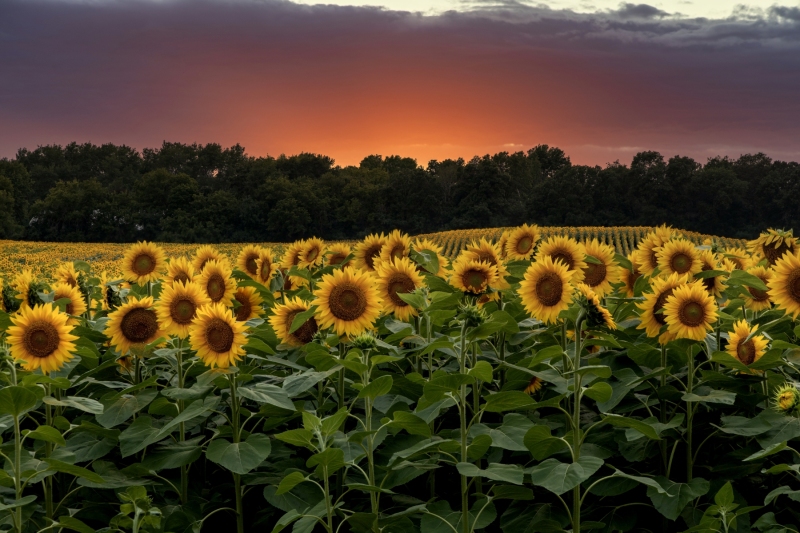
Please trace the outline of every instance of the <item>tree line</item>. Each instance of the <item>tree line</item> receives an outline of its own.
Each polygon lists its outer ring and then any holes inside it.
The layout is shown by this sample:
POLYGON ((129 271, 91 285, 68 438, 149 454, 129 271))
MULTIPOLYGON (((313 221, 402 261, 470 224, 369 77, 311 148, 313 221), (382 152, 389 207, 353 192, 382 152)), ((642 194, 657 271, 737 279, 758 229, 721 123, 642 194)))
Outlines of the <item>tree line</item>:
POLYGON ((169 242, 234 242, 287 241, 314 235, 327 239, 358 239, 369 233, 398 229, 414 234, 451 229, 513 226, 525 223, 562 226, 601 225, 608 226, 669 224, 679 228, 732 237, 753 238, 765 227, 800 228, 800 163, 775 161, 762 153, 712 158, 703 164, 687 156, 665 157, 654 151, 639 152, 628 167, 618 161, 604 166, 573 165, 562 149, 541 144, 525 152, 506 152, 465 159, 432 160, 424 167, 410 157, 369 155, 356 166, 337 166, 331 157, 311 153, 274 157, 250 157, 239 144, 231 147, 164 142, 160 148, 136 150, 127 146, 82 144, 51 145, 19 150, 13 159, 0 159, 0 238, 52 241, 125 242, 145 239, 169 242))

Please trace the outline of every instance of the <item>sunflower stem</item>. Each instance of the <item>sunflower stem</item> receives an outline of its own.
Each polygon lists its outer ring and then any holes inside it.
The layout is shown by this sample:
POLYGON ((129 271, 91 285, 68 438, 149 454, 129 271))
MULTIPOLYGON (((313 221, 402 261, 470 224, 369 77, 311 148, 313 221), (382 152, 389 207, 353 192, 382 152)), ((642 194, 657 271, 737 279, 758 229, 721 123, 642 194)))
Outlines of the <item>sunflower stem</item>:
MULTIPOLYGON (((374 437, 372 434, 372 422, 373 400, 369 397, 365 397, 365 429, 367 433, 367 449, 366 449, 368 468, 368 483, 371 487, 375 487, 375 475, 373 449, 374 447, 374 437)), ((379 507, 378 493, 370 490, 370 495, 371 513, 375 516, 372 528, 375 533, 379 533, 378 521, 379 507)), ((366 349, 363 353, 363 357, 362 362, 367 368, 363 376, 364 387, 369 386, 371 371, 369 368, 369 354, 370 350, 366 349)))
MULTIPOLYGON (((687 407, 687 459, 686 465, 687 483, 691 482, 693 478, 693 444, 692 446, 693 418, 694 406, 693 402, 688 402, 687 407)), ((694 376, 695 369, 694 366, 694 357, 690 346, 687 351, 688 366, 687 383, 687 394, 693 394, 694 376)))
MULTIPOLYGON (((15 439, 14 458, 14 476, 16 496, 16 500, 20 500, 22 497, 21 470, 21 450, 22 446, 19 416, 14 416, 14 435, 15 439)), ((22 508, 21 506, 14 509, 14 522, 18 533, 22 533, 24 529, 22 522, 22 508)))
MULTIPOLYGON (((188 465, 182 465, 180 470, 181 482, 181 501, 183 505, 188 504, 188 465)), ((184 389, 184 375, 182 365, 182 339, 178 337, 178 343, 176 356, 177 362, 178 389, 184 389)), ((179 423, 179 440, 181 443, 185 442, 185 422, 179 423)), ((184 408, 184 401, 179 399, 177 405, 179 414, 183 412, 184 408)))
MULTIPOLYGON (((467 462, 468 458, 467 453, 467 430, 466 411, 467 407, 466 396, 466 384, 460 385, 460 426, 461 462, 467 462)), ((463 533, 470 533, 469 513, 468 481, 466 475, 461 475, 461 495, 462 517, 462 525, 463 533)), ((467 323, 465 319, 462 325, 461 331, 460 356, 460 374, 466 374, 467 350, 466 335, 467 323)))
MULTIPOLYGON (((579 372, 580 367, 581 347, 581 329, 584 317, 582 313, 576 320, 575 329, 574 374, 574 385, 573 392, 574 398, 573 421, 573 461, 576 462, 580 459, 581 435, 580 423, 581 405, 581 376, 579 372)), ((572 524, 574 533, 580 533, 581 527, 580 520, 581 522, 581 487, 579 483, 573 490, 573 501, 572 524)))
MULTIPOLYGON (((232 427, 232 436, 234 444, 238 444, 240 441, 239 418, 239 404, 237 396, 237 387, 235 374, 229 374, 228 377, 230 384, 230 394, 232 415, 231 419, 232 427)), ((237 473, 233 473, 235 496, 235 504, 237 520, 237 533, 244 533, 244 526, 242 500, 241 481, 241 475, 237 473)))
MULTIPOLYGON (((662 390, 666 385, 666 372, 665 372, 667 361, 666 345, 661 343, 660 350, 661 354, 660 361, 662 372, 660 380, 662 390)), ((666 472, 668 467, 667 462, 667 446, 666 442, 663 438, 659 443, 659 447, 661 452, 663 465, 666 472)), ((662 424, 666 423, 666 415, 667 417, 666 408, 667 408, 666 401, 663 397, 659 397, 660 408, 659 417, 662 424)), ((659 391, 659 396, 663 395, 663 391, 659 391)))
MULTIPOLYGON (((53 516, 53 476, 47 476, 43 481, 43 486, 45 498, 45 506, 47 518, 52 520, 53 516)), ((53 423, 52 409, 51 405, 46 403, 45 405, 46 425, 52 427, 53 423)), ((48 459, 52 453, 52 443, 46 440, 45 445, 45 459, 48 459)), ((49 383, 45 385, 45 392, 46 396, 50 396, 51 392, 51 387, 49 383)))

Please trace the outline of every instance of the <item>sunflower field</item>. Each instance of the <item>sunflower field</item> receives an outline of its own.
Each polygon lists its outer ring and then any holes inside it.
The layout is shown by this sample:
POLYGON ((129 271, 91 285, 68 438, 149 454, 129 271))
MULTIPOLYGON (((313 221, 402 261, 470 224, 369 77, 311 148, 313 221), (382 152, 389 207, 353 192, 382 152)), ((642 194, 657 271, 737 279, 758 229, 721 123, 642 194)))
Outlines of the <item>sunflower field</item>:
POLYGON ((46 273, 28 268, 7 269, 0 285, 0 456, 0 532, 122 532, 291 531, 296 533, 645 532, 800 532, 800 393, 800 247, 791 231, 770 229, 749 243, 696 235, 664 226, 645 231, 598 228, 541 228, 526 225, 490 233, 451 232, 444 240, 394 233, 369 236, 357 243, 326 243, 316 237, 283 246, 198 247, 190 255, 144 241, 125 247, 113 264, 88 258, 53 265, 46 273))

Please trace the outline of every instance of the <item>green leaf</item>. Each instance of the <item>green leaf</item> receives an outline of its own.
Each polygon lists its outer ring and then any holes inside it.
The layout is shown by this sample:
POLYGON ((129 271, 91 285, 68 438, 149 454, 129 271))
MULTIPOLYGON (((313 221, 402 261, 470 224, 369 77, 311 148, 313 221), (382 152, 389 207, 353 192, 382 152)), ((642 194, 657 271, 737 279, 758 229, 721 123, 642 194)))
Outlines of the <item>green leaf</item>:
POLYGON ((467 448, 467 456, 473 460, 477 460, 483 457, 492 445, 492 438, 487 434, 482 434, 474 437, 467 448))
POLYGON ((62 446, 66 446, 66 442, 61 433, 56 429, 47 425, 40 425, 34 430, 27 433, 25 438, 31 438, 37 440, 41 440, 62 446))
POLYGON ((13 500, 8 503, 4 504, 0 504, 0 511, 5 511, 22 507, 31 503, 37 499, 37 495, 30 495, 22 498, 18 500, 13 500))
POLYGON ((61 461, 51 458, 47 458, 43 461, 49 466, 48 470, 65 473, 78 477, 83 478, 95 483, 104 483, 104 479, 96 473, 84 468, 61 461))
POLYGON ((551 436, 551 429, 545 425, 536 425, 527 431, 523 440, 524 445, 531 453, 536 460, 541 461, 554 454, 568 448, 568 444, 562 439, 551 436))
POLYGON ((431 434, 430 426, 420 417, 413 413, 406 411, 396 410, 393 414, 393 420, 390 425, 406 430, 409 434, 416 435, 421 435, 429 438, 431 434))
MULTIPOLYGON (((612 373, 611 367, 604 365, 586 365, 588 366, 583 366, 578 369, 577 373, 582 376, 588 374, 593 374, 601 378, 606 379, 610 377, 612 373)), ((566 378, 566 376, 574 375, 577 371, 570 371, 563 374, 566 378)))
POLYGON ((291 411, 295 411, 295 407, 285 390, 275 385, 264 383, 259 383, 240 387, 236 390, 241 396, 260 403, 273 405, 277 407, 291 411))
POLYGON ((649 438, 655 440, 661 440, 655 429, 650 425, 644 422, 632 418, 614 414, 608 414, 604 416, 604 421, 616 427, 630 428, 634 429, 649 438))
POLYGON ((294 316, 290 329, 289 333, 293 333, 301 327, 312 317, 313 317, 317 309, 317 306, 311 306, 309 309, 294 316))
POLYGON ((70 516, 66 515, 58 518, 57 526, 81 533, 96 533, 96 530, 86 524, 80 520, 70 516))
POLYGON ((751 455, 742 460, 744 461, 752 461, 760 459, 778 453, 783 450, 787 447, 787 442, 783 442, 775 443, 762 450, 751 455))
POLYGON ((277 439, 292 445, 303 447, 310 449, 314 449, 313 444, 313 434, 310 430, 304 429, 293 429, 274 435, 277 439))
POLYGON ((271 450, 271 441, 267 435, 253 433, 244 442, 232 443, 222 439, 213 440, 209 445, 206 451, 206 458, 236 474, 246 474, 255 468, 268 457, 271 450))
POLYGON ((647 494, 654 506, 662 515, 671 520, 676 520, 689 502, 704 495, 708 492, 710 486, 709 482, 702 478, 695 478, 689 483, 675 483, 664 477, 658 475, 655 479, 662 488, 660 491, 648 485, 647 494))
POLYGON ((743 436, 753 436, 765 433, 770 430, 772 426, 766 419, 759 417, 749 418, 738 416, 724 416, 720 418, 724 426, 717 426, 719 430, 725 433, 743 436))
POLYGON ((369 398, 373 400, 378 397, 388 394, 391 390, 394 381, 390 375, 385 375, 379 377, 370 383, 359 392, 358 397, 360 399, 365 398, 369 398))
MULTIPOLYGON (((183 443, 178 443, 165 446, 161 446, 154 452, 148 451, 144 461, 141 463, 144 468, 155 471, 178 468, 192 463, 201 457, 202 453, 202 447, 197 444, 190 444, 188 441, 183 443)), ((192 440, 197 443, 197 438, 192 440)))
POLYGON ((474 383, 474 378, 463 374, 450 374, 435 377, 430 381, 426 382, 423 386, 424 396, 432 401, 435 401, 442 398, 445 394, 455 392, 463 385, 468 385, 474 383))
POLYGON ((734 503, 734 495, 731 483, 728 481, 723 486, 716 494, 714 498, 716 505, 723 507, 728 507, 734 503))
POLYGON ((744 286, 767 292, 769 289, 765 283, 759 278, 757 276, 741 270, 735 270, 729 274, 727 282, 729 286, 744 286))
POLYGON ((493 369, 491 364, 485 361, 480 361, 470 370, 469 370, 468 374, 481 381, 487 383, 491 383, 493 378, 492 379, 493 369))
POLYGON ((160 431, 152 425, 153 419, 149 416, 139 416, 134 422, 119 435, 120 451, 123 458, 130 456, 145 448, 150 443, 152 438, 160 431))
POLYGON ((630 475, 619 470, 615 470, 613 476, 633 480, 639 483, 643 484, 661 494, 666 494, 666 490, 654 479, 649 477, 640 476, 636 476, 630 475))
POLYGON ((534 485, 540 486, 559 496, 570 490, 589 478, 604 464, 602 459, 590 456, 583 456, 573 463, 563 463, 553 458, 549 459, 530 469, 531 481, 534 485))
POLYGON ((48 405, 55 406, 70 407, 78 409, 82 411, 97 415, 102 414, 104 410, 103 404, 94 399, 83 397, 71 396, 58 400, 51 397, 44 397, 43 402, 48 405))
POLYGON ((769 504, 776 499, 781 495, 788 495, 792 500, 796 501, 800 501, 800 491, 791 489, 793 488, 785 485, 777 488, 773 490, 765 497, 764 504, 765 506, 769 504))
POLYGON ((522 467, 518 465, 494 463, 490 463, 485 470, 471 463, 460 462, 456 465, 460 474, 469 477, 482 477, 496 481, 502 481, 522 486, 524 473, 522 467))
POLYGON ((321 468, 327 468, 327 475, 334 473, 345 465, 344 454, 344 450, 337 448, 327 448, 327 449, 310 457, 306 463, 306 466, 311 467, 319 466, 321 468))
POLYGON ((471 429, 471 435, 489 435, 492 439, 492 447, 497 447, 513 451, 526 451, 527 449, 524 443, 524 438, 526 434, 533 425, 532 421, 523 415, 516 413, 509 413, 504 416, 503 420, 503 424, 495 428, 491 428, 483 424, 475 424, 471 429))
POLYGON ((494 485, 491 489, 495 499, 521 500, 525 501, 534 500, 534 495, 532 489, 510 485, 494 485))
POLYGON ((735 401, 736 393, 728 391, 711 389, 707 391, 709 394, 701 395, 690 393, 683 394, 682 399, 687 402, 717 403, 727 405, 733 405, 735 401))
POLYGON ((343 408, 333 414, 327 417, 321 421, 320 429, 323 436, 326 437, 331 435, 338 431, 347 418, 348 414, 348 409, 343 408))
POLYGON ((106 428, 112 428, 126 421, 137 412, 138 412, 152 402, 158 394, 158 390, 152 389, 139 392, 134 395, 127 395, 120 398, 113 402, 103 403, 104 407, 103 412, 97 415, 96 419, 99 424, 106 428))
POLYGON ((598 382, 595 383, 584 391, 585 395, 599 403, 607 402, 611 399, 613 392, 612 386, 605 382, 598 382))
POLYGON ((296 486, 306 480, 306 478, 304 474, 295 471, 289 474, 283 478, 277 488, 276 495, 281 495, 286 493, 292 490, 296 486))
POLYGON ((528 395, 521 391, 501 391, 487 397, 484 409, 487 412, 492 412, 499 413, 518 409, 529 408, 536 405, 536 402, 528 395))
POLYGON ((0 389, 0 414, 11 415, 17 417, 31 410, 37 404, 37 398, 35 394, 26 388, 18 386, 10 386, 0 389))

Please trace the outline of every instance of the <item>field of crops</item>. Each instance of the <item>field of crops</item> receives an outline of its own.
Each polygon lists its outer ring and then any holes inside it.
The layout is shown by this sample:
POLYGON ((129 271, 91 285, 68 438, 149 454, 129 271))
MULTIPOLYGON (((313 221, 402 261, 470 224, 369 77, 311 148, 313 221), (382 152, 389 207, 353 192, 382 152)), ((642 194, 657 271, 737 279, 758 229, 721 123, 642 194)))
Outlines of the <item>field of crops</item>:
POLYGON ((797 532, 800 521, 800 419, 800 246, 791 231, 769 230, 748 243, 665 228, 541 228, 529 227, 447 232, 413 238, 398 231, 352 243, 327 243, 315 238, 284 245, 120 245, 1 243, 0 332, 0 531, 31 533, 50 531, 158 533, 229 531, 398 533, 547 532, 797 532))

